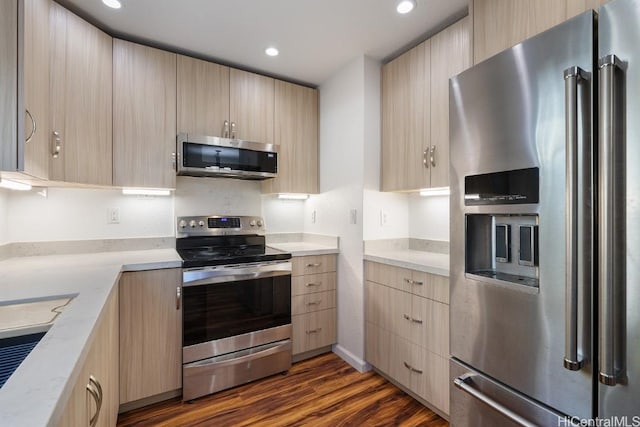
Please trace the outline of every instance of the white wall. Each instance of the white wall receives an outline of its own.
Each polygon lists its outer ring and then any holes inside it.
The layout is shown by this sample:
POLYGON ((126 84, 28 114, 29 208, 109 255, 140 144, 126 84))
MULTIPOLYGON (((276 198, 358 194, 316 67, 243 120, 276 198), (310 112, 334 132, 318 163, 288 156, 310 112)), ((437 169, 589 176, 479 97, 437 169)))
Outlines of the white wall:
POLYGON ((165 237, 174 235, 173 197, 152 197, 125 196, 118 190, 68 189, 50 188, 46 199, 34 191, 24 192, 11 192, 10 197, 10 209, 8 213, 9 226, 8 234, 10 242, 79 240, 149 237, 165 237), (118 208, 120 213, 120 224, 107 224, 108 208, 118 208))
POLYGON ((364 232, 363 236, 364 240, 388 239, 414 237, 410 235, 409 218, 410 214, 409 203, 409 196, 405 194, 380 192, 372 190, 364 190, 364 232))
POLYGON ((8 224, 9 194, 8 190, 0 189, 0 245, 10 242, 8 232, 8 224))
MULTIPOLYGON (((368 88, 367 81, 379 80, 380 65, 362 56, 353 60, 320 86, 320 194, 311 196, 305 204, 304 225, 305 232, 338 235, 340 240, 340 253, 338 257, 338 344, 335 350, 353 365, 362 370, 366 365, 364 361, 363 273, 362 259, 363 255, 363 204, 365 139, 376 133, 366 131, 368 126, 378 126, 374 123, 365 123, 367 113, 365 92, 368 88), (350 213, 354 209, 356 213, 356 224, 351 223, 350 213), (311 220, 313 210, 316 214, 315 224, 311 220)), ((379 105, 379 99, 372 101, 379 105)))
POLYGON ((409 198, 409 236, 414 238, 423 239, 449 241, 449 196, 422 197, 414 193, 409 198))

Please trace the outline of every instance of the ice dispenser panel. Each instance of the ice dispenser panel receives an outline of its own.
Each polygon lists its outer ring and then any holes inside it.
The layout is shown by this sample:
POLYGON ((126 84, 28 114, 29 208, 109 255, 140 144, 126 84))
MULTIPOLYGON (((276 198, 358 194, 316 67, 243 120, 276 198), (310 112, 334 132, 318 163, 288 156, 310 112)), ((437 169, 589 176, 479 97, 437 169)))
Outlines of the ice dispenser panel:
POLYGON ((497 205, 539 203, 539 168, 528 168, 522 169, 467 176, 465 178, 465 191, 464 200, 466 206, 479 205, 497 205))
POLYGON ((466 249, 465 272, 468 277, 478 280, 504 286, 513 286, 522 289, 537 292, 538 286, 538 215, 468 214, 466 218, 466 249))

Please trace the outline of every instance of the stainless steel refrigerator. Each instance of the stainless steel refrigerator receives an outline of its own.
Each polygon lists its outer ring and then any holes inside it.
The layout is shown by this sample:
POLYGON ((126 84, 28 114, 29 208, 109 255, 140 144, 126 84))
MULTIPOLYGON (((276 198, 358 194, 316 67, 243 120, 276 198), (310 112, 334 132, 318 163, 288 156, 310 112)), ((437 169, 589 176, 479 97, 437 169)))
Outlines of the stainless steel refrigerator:
POLYGON ((450 80, 451 187, 450 319, 451 345, 451 422, 453 426, 484 426, 519 425, 566 426, 596 418, 640 426, 640 0, 614 0, 598 9, 574 18, 489 59, 450 80))

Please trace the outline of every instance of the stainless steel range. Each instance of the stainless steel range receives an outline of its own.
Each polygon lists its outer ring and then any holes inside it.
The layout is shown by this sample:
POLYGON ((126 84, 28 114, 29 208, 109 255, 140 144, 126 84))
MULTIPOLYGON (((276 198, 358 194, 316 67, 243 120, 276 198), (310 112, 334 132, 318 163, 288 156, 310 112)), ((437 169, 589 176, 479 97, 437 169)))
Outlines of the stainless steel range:
POLYGON ((263 221, 260 217, 226 216, 178 217, 176 248, 183 261, 183 400, 189 400, 287 370, 291 365, 291 254, 266 248, 263 221))

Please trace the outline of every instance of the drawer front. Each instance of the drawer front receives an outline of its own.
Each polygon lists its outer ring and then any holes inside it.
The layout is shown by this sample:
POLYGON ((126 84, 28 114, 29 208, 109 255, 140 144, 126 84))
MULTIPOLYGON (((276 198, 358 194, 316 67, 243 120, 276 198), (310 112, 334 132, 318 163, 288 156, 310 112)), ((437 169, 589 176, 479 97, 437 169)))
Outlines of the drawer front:
POLYGON ((333 291, 320 292, 316 293, 293 296, 291 309, 292 311, 292 315, 296 315, 323 310, 335 307, 336 291, 332 290, 333 291))
POLYGON ((336 255, 320 255, 314 256, 296 257, 292 258, 292 276, 296 276, 329 272, 336 272, 336 255))
POLYGON ((293 337, 293 353, 294 355, 330 345, 336 343, 336 308, 292 316, 293 337))
POLYGON ((336 289, 336 272, 329 272, 326 273, 292 277, 291 284, 291 290, 292 296, 314 293, 332 290, 336 289))
POLYGON ((389 372, 389 368, 391 345, 391 333, 387 330, 383 329, 376 325, 370 322, 365 322, 365 357, 366 361, 381 371, 388 374, 389 372))
POLYGON ((446 414, 449 414, 449 360, 439 356, 421 347, 413 345, 411 360, 410 364, 412 368, 410 389, 419 396, 432 404, 446 414))
POLYGON ((449 278, 444 276, 439 276, 424 272, 413 270, 372 262, 365 262, 365 276, 366 280, 392 287, 393 288, 438 301, 447 304, 449 303, 449 278))
POLYGON ((417 296, 413 296, 410 322, 411 326, 411 341, 415 344, 441 356, 445 358, 449 358, 449 306, 439 302, 417 296))

